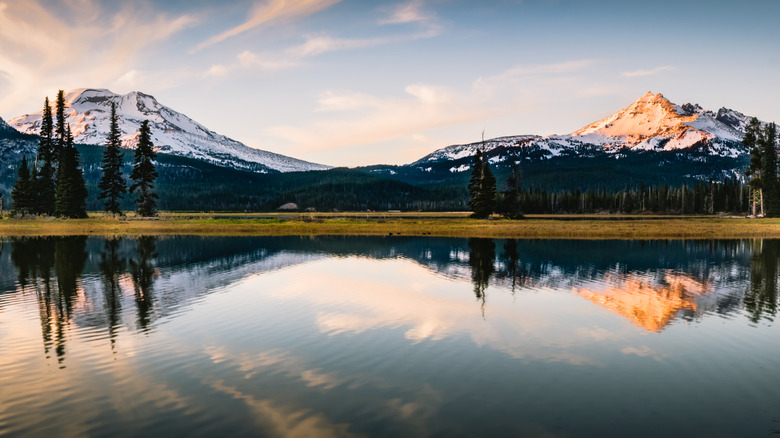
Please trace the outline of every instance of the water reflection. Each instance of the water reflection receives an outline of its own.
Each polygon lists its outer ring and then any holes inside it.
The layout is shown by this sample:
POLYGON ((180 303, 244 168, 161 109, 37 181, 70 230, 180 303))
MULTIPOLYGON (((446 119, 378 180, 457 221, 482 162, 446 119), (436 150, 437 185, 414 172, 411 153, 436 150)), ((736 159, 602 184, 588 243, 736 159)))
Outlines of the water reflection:
POLYGON ((137 259, 130 261, 136 307, 138 312, 138 324, 144 331, 148 330, 153 303, 153 281, 155 274, 155 269, 152 262, 156 256, 155 249, 155 238, 150 236, 142 236, 137 239, 137 259))
POLYGON ((83 324, 107 326, 112 346, 122 322, 122 309, 130 302, 135 311, 134 327, 147 332, 155 319, 223 285, 251 274, 284 268, 328 256, 358 256, 378 259, 399 258, 410 260, 452 279, 469 278, 484 318, 490 285, 513 293, 544 290, 564 290, 583 298, 649 332, 660 332, 678 319, 693 320, 707 314, 726 315, 744 309, 752 322, 772 321, 777 311, 780 240, 738 241, 545 241, 473 239, 303 238, 164 238, 144 236, 134 239, 88 239, 84 237, 46 238, 15 238, 10 240, 12 271, 5 267, 2 272, 16 271, 15 286, 4 283, 3 291, 34 291, 37 297, 45 353, 53 349, 61 364, 66 353, 65 329, 72 322, 74 303, 81 306, 83 324), (156 312, 156 290, 161 287, 166 301, 156 312), (95 303, 102 303, 103 315, 97 317, 95 303), (95 290, 103 290, 99 296, 90 295, 95 290), (89 287, 83 287, 83 275, 89 287))
POLYGON ((474 292, 477 299, 481 301, 483 317, 486 300, 485 295, 491 277, 495 271, 495 244, 492 239, 478 238, 471 238, 468 240, 469 252, 469 264, 471 268, 471 276, 474 287, 474 292))
POLYGON ((777 309, 780 241, 548 241, 474 239, 311 237, 241 237, 237 238, 151 237, 105 239, 73 237, 69 238, 17 238, 0 242, 0 421, 0 432, 42 434, 51 426, 78 416, 79 434, 96 436, 226 434, 232 435, 377 436, 473 435, 570 436, 616 430, 603 436, 706 436, 723 429, 728 436, 769 431, 757 406, 780 397, 780 390, 764 383, 777 364, 780 347, 773 322, 777 309), (725 413, 717 402, 724 398, 750 408, 725 413), (622 428, 604 419, 603 412, 620 412, 622 428), (690 395, 672 409, 667 406, 680 392, 690 395), (690 429, 694 417, 707 429, 690 429))

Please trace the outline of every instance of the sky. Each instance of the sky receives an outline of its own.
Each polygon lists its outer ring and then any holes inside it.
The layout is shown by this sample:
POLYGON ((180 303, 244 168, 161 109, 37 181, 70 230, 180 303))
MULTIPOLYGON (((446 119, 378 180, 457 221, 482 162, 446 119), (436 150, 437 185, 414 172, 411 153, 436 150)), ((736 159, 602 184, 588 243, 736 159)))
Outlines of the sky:
POLYGON ((40 110, 44 96, 54 97, 58 89, 105 88, 122 94, 138 90, 155 96, 160 103, 189 116, 210 129, 254 147, 332 166, 408 163, 447 145, 472 142, 507 135, 568 133, 621 109, 648 91, 662 94, 677 104, 698 103, 707 109, 731 108, 766 121, 780 121, 780 0, 655 0, 651 1, 527 0, 405 0, 401 1, 329 0, 150 0, 128 1, 94 0, 0 0, 0 117, 6 120, 40 110))

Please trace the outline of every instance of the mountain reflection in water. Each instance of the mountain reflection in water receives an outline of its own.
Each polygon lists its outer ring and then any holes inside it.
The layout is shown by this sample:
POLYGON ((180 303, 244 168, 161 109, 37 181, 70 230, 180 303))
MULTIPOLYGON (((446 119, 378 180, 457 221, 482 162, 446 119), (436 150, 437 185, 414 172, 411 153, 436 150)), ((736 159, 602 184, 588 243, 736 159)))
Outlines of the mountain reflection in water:
POLYGON ((159 238, 145 236, 134 239, 124 238, 103 239, 80 237, 13 238, 3 244, 6 255, 10 245, 10 259, 2 258, 1 287, 5 294, 34 292, 38 302, 45 353, 53 350, 61 364, 66 351, 64 327, 71 323, 106 327, 111 343, 122 320, 122 310, 131 305, 135 314, 133 320, 123 322, 141 331, 150 330, 156 320, 206 294, 247 275, 279 269, 327 257, 361 256, 376 259, 400 258, 414 261, 443 276, 472 280, 478 311, 489 319, 488 297, 491 287, 508 287, 511 291, 568 290, 650 332, 659 332, 677 319, 691 320, 710 313, 725 315, 743 308, 752 322, 773 318, 777 311, 779 240, 693 241, 533 241, 517 240, 319 237, 315 238, 263 237, 221 238, 173 237, 159 238), (7 274, 15 271, 17 275, 13 279, 7 274))
POLYGON ((764 412, 744 402, 746 393, 761 403, 775 399, 780 390, 750 380, 744 369, 769 370, 777 363, 773 320, 777 312, 780 240, 646 241, 511 240, 392 237, 141 237, 135 238, 15 238, 0 240, 0 388, 0 435, 55 434, 63 421, 72 435, 224 434, 349 436, 358 435, 396 436, 459 435, 570 436, 586 430, 593 434, 619 422, 623 426, 598 436, 660 436, 671 432, 697 436, 689 417, 714 412, 719 397, 737 397, 750 412, 718 413, 700 436, 722 428, 732 434, 752 430, 739 421, 764 412), (689 390, 689 398, 668 412, 665 407, 681 387, 689 390), (616 420, 603 412, 621 412, 616 420), (733 425, 717 423, 731 417, 733 425))

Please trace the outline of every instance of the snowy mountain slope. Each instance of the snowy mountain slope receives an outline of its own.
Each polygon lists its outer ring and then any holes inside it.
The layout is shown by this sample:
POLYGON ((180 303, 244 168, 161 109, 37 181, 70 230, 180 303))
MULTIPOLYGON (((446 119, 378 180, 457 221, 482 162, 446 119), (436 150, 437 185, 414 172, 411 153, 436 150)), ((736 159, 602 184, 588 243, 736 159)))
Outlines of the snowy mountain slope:
POLYGON ((413 166, 420 166, 430 162, 458 160, 462 158, 475 156, 477 149, 481 149, 485 152, 492 151, 500 147, 516 147, 527 146, 533 141, 540 138, 539 136, 529 135, 522 135, 520 136, 514 136, 502 137, 486 140, 483 142, 478 142, 460 145, 455 145, 440 149, 412 163, 413 166))
POLYGON ((716 113, 704 109, 698 105, 686 104, 679 106, 672 103, 661 94, 655 94, 648 92, 628 106, 610 116, 577 130, 569 135, 570 139, 603 146, 609 149, 617 150, 624 148, 643 150, 672 150, 685 149, 696 146, 706 146, 714 154, 728 156, 737 156, 745 152, 740 144, 749 117, 735 111, 723 108, 716 113))
MULTIPOLYGON (((152 96, 138 92, 120 95, 105 89, 75 89, 66 94, 66 118, 73 131, 76 143, 101 145, 105 143, 109 127, 111 102, 116 103, 124 147, 133 147, 137 141, 138 130, 142 121, 149 119, 154 144, 158 151, 202 160, 223 166, 259 172, 277 171, 281 172, 323 170, 331 167, 248 147, 242 143, 211 131, 188 117, 161 104, 152 96)), ((42 114, 38 112, 14 118, 8 123, 23 133, 39 134, 42 114)))
POLYGON ((496 157, 492 152, 498 148, 523 148, 524 156, 547 159, 564 155, 590 156, 600 153, 616 154, 628 151, 682 151, 693 148, 703 150, 710 155, 735 158, 746 154, 741 142, 750 117, 736 111, 724 108, 714 112, 693 104, 676 105, 661 95, 649 92, 628 106, 613 114, 567 135, 554 135, 543 137, 530 135, 502 137, 475 143, 449 146, 438 150, 408 165, 422 169, 434 163, 446 161, 458 162, 459 166, 452 166, 451 172, 465 172, 468 166, 460 162, 463 158, 473 156, 478 148, 482 148, 492 162, 501 161, 512 154, 505 151, 496 157))

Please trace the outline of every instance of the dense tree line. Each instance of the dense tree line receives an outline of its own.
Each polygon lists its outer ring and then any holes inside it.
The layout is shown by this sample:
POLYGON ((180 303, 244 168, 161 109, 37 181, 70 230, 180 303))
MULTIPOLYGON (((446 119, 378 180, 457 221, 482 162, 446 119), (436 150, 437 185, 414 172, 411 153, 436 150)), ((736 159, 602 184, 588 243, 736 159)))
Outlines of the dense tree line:
POLYGON ((56 125, 55 125, 49 100, 45 98, 40 131, 38 153, 31 165, 24 156, 18 171, 18 177, 12 193, 14 211, 18 214, 53 215, 72 218, 86 218, 86 202, 87 192, 81 167, 79 153, 73 144, 73 140, 69 125, 65 121, 65 107, 64 90, 59 90, 55 104, 56 112, 56 125))
MULTIPOLYGON (((13 208, 17 215, 45 215, 72 218, 86 218, 88 191, 79 153, 74 143, 70 125, 66 123, 64 90, 59 90, 55 106, 56 125, 48 97, 45 98, 42 116, 37 155, 31 164, 23 155, 12 194, 13 208)), ((103 207, 107 213, 121 214, 120 201, 127 189, 123 170, 123 155, 120 150, 121 142, 115 104, 112 103, 111 111, 110 130, 103 153, 99 198, 105 201, 103 207)), ((144 121, 139 132, 139 141, 135 153, 135 160, 130 178, 133 182, 129 191, 137 193, 136 205, 140 216, 155 216, 157 195, 153 191, 157 174, 154 163, 155 155, 149 129, 148 121, 144 121)))
POLYGON ((780 216, 780 184, 778 168, 778 155, 776 126, 773 122, 763 127, 755 116, 746 127, 746 133, 743 139, 743 144, 748 150, 751 156, 751 160, 747 175, 750 179, 749 184, 751 188, 751 215, 756 216, 776 217, 780 216))
POLYGON ((671 187, 667 185, 657 186, 646 186, 642 184, 638 187, 624 189, 619 191, 595 190, 584 191, 577 189, 566 191, 551 192, 539 189, 532 189, 521 192, 521 204, 525 212, 538 214, 559 213, 646 213, 673 214, 708 214, 725 213, 744 214, 748 209, 751 189, 734 178, 727 178, 720 182, 702 182, 691 186, 671 187))

